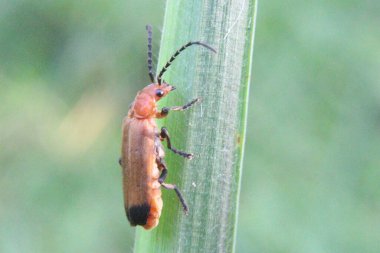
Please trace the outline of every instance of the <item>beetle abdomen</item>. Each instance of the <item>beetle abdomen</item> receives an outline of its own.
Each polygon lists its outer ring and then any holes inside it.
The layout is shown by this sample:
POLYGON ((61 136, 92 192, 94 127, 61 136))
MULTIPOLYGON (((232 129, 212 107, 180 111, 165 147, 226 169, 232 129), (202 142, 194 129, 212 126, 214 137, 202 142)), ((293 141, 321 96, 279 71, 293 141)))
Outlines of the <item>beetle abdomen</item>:
POLYGON ((129 221, 132 226, 141 225, 146 229, 150 229, 158 225, 159 220, 161 213, 163 202, 162 204, 161 192, 158 181, 155 179, 149 188, 149 195, 148 199, 150 199, 150 204, 146 203, 136 205, 128 206, 130 207, 125 206, 126 214, 129 221))
POLYGON ((123 125, 123 139, 121 163, 123 168, 123 183, 125 208, 128 219, 132 226, 140 225, 149 230, 157 225, 161 214, 162 204, 160 184, 158 180, 160 173, 156 163, 155 145, 156 133, 156 123, 152 120, 142 120, 131 118, 125 118, 123 125))
POLYGON ((140 225, 142 226, 146 225, 150 211, 150 205, 146 203, 139 205, 135 205, 128 208, 126 206, 126 211, 127 217, 129 221, 132 226, 140 225))
MULTIPOLYGON (((158 182, 157 178, 153 178, 153 179, 149 185, 149 192, 150 206, 150 210, 146 224, 143 227, 146 229, 150 229, 155 227, 158 225, 160 216, 161 216, 161 212, 163 204, 162 200, 161 195, 160 183, 158 182)), ((157 165, 156 167, 155 165, 153 170, 158 172, 157 165)))

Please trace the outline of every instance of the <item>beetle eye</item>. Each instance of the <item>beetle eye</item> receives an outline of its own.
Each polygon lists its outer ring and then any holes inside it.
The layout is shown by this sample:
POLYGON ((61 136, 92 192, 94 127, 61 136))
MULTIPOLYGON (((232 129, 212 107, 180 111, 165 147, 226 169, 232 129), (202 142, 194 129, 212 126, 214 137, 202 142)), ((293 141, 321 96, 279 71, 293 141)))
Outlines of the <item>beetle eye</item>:
POLYGON ((161 97, 164 95, 164 91, 160 89, 157 89, 156 92, 156 96, 161 97))

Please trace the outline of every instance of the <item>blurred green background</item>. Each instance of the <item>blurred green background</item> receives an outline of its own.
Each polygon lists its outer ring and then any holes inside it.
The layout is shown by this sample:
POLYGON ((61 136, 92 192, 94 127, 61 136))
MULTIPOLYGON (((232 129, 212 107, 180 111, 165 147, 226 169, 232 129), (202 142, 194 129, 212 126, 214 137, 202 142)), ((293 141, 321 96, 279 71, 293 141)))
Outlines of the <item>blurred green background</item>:
MULTIPOLYGON (((145 24, 153 24, 155 59, 157 59, 165 2, 141 0, 80 1, 68 0, 0 0, 0 252, 131 252, 133 247, 133 230, 129 226, 123 211, 120 170, 118 164, 121 121, 137 91, 147 83, 145 24)), ((259 5, 245 157, 242 184, 236 252, 380 252, 380 1, 341 0, 312 2, 289 0, 285 1, 261 1, 259 5)))

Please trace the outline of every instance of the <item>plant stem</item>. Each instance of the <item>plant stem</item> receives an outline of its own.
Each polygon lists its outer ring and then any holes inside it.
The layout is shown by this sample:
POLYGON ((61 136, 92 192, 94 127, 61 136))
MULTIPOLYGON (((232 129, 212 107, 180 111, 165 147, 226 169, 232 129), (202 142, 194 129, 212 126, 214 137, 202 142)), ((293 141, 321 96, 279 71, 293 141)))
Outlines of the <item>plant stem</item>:
POLYGON ((203 47, 193 46, 183 52, 174 62, 164 76, 165 81, 178 88, 162 101, 161 106, 182 105, 196 97, 200 97, 202 101, 184 112, 171 112, 166 119, 160 122, 169 129, 173 145, 177 148, 194 154, 194 158, 188 162, 169 151, 166 152, 166 160, 169 171, 167 182, 177 184, 189 206, 189 215, 185 216, 174 192, 163 189, 164 206, 159 226, 150 232, 137 228, 135 252, 234 252, 234 247, 243 151, 244 145, 250 74, 252 59, 256 6, 255 0, 239 0, 224 1, 206 0, 200 1, 168 0, 167 3, 158 65, 162 67, 174 52, 181 46, 189 41, 202 41, 216 49, 219 53, 215 54, 203 47))

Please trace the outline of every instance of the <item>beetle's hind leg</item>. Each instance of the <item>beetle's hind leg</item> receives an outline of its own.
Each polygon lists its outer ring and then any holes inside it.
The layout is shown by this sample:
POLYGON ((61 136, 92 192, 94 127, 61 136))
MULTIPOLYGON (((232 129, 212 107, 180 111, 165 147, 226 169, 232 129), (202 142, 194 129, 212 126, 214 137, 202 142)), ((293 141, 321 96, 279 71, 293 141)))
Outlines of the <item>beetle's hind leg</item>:
POLYGON ((193 158, 193 154, 184 152, 176 149, 177 148, 172 147, 169 134, 167 129, 164 127, 161 128, 160 136, 161 140, 162 140, 166 139, 167 143, 167 145, 168 149, 169 149, 176 154, 177 154, 183 157, 188 159, 192 159, 193 158))
POLYGON ((180 201, 184 211, 187 216, 188 213, 188 207, 181 193, 176 185, 172 184, 164 183, 164 179, 165 180, 167 175, 167 171, 168 171, 164 162, 163 159, 159 159, 159 161, 157 161, 158 167, 161 171, 161 174, 158 180, 159 183, 166 189, 174 190, 177 196, 180 201))
POLYGON ((156 160, 158 169, 162 172, 161 173, 158 179, 158 181, 161 185, 164 182, 167 176, 167 172, 168 172, 166 165, 163 159, 161 158, 158 160, 156 160))
POLYGON ((172 184, 162 183, 161 185, 166 189, 174 190, 181 203, 183 207, 183 209, 186 215, 188 214, 188 207, 181 193, 176 185, 172 184))

